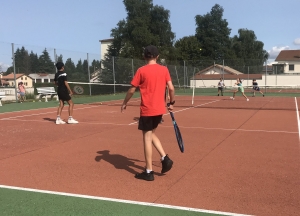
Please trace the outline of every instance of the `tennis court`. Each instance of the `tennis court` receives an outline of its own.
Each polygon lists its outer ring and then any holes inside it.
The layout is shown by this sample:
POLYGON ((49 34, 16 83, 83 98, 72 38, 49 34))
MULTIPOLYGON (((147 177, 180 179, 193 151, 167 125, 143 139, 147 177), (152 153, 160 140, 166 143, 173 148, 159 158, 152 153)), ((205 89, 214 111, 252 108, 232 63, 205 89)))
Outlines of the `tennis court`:
MULTIPOLYGON (((299 215, 300 207, 300 172, 299 117, 298 108, 299 100, 294 97, 256 97, 247 102, 240 95, 233 101, 227 97, 205 96, 195 96, 193 106, 189 95, 176 96, 175 115, 185 143, 185 152, 181 153, 178 148, 170 116, 166 115, 164 124, 159 125, 157 133, 163 144, 166 151, 175 163, 173 169, 165 175, 160 174, 161 166, 158 154, 153 150, 154 161, 155 181, 149 182, 135 179, 134 174, 143 170, 144 166, 142 135, 137 129, 136 119, 139 115, 139 98, 132 99, 125 113, 120 112, 123 94, 111 100, 100 99, 96 102, 81 102, 79 98, 75 100, 74 118, 81 122, 76 125, 55 125, 56 110, 57 102, 48 102, 47 107, 36 109, 0 113, 0 134, 1 138, 0 153, 0 211, 8 215, 299 215)), ((66 106, 61 117, 67 118, 66 106)))

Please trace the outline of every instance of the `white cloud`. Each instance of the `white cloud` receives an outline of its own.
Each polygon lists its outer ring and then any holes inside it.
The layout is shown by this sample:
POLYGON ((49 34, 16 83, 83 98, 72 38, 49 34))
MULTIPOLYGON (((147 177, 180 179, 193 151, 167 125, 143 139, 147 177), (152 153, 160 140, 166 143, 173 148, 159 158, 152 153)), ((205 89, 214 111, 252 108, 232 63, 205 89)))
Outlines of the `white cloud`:
POLYGON ((269 59, 276 59, 276 58, 282 49, 283 50, 288 50, 291 48, 288 46, 281 46, 283 47, 274 46, 276 47, 272 47, 272 49, 268 51, 269 55, 269 59))
POLYGON ((7 68, 11 66, 10 65, 0 62, 0 71, 1 73, 3 71, 6 72, 7 68), (1 68, 2 70, 1 72, 1 68))
POLYGON ((296 38, 294 41, 295 46, 296 45, 300 45, 300 38, 296 38))

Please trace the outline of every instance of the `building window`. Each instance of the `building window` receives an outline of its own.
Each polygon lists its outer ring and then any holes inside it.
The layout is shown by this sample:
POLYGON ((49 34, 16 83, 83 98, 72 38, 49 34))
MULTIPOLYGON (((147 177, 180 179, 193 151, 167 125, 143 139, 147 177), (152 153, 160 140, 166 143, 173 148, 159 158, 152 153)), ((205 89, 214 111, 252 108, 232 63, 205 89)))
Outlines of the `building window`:
POLYGON ((289 67, 289 71, 294 71, 294 65, 293 64, 291 65, 290 63, 289 67))
POLYGON ((21 80, 23 80, 23 77, 21 77, 21 80))
POLYGON ((27 80, 27 77, 25 77, 25 80, 27 80))

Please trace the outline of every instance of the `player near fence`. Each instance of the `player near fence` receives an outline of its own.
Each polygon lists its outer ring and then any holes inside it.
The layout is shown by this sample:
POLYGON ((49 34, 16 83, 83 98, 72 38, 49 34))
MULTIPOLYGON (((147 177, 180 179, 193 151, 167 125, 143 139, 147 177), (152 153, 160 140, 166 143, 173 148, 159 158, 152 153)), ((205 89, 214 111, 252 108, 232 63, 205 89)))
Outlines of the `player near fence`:
POLYGON ((159 123, 161 122, 162 116, 166 111, 164 94, 165 96, 166 85, 168 88, 171 104, 168 108, 171 112, 173 108, 175 93, 174 87, 171 80, 170 74, 167 68, 156 63, 159 55, 158 50, 155 46, 150 45, 145 48, 144 53, 144 57, 147 62, 145 66, 140 67, 137 71, 131 82, 131 86, 129 89, 121 107, 121 112, 125 111, 128 102, 133 95, 137 87, 139 87, 141 97, 140 112, 140 116, 138 125, 138 129, 142 131, 144 148, 144 153, 146 164, 145 171, 135 175, 136 178, 150 181, 154 181, 154 173, 152 167, 152 144, 156 149, 161 157, 162 168, 161 173, 164 173, 168 171, 172 168, 173 162, 165 152, 159 139, 155 133, 159 123))
POLYGON ((238 78, 236 83, 234 84, 238 86, 238 89, 233 92, 233 96, 229 98, 231 98, 233 100, 235 99, 235 95, 237 92, 241 92, 241 94, 245 97, 247 101, 249 101, 248 97, 245 95, 244 90, 242 83, 242 80, 239 78, 238 78))
POLYGON ((24 102, 25 100, 25 93, 26 95, 25 87, 23 83, 24 82, 19 82, 18 85, 18 98, 20 103, 24 102))
POLYGON ((63 124, 67 123, 65 122, 60 118, 64 105, 65 100, 69 105, 68 112, 69 113, 68 124, 75 124, 79 122, 72 117, 73 113, 74 102, 70 99, 73 93, 68 83, 67 79, 67 75, 64 71, 64 65, 61 61, 56 63, 57 72, 55 75, 54 81, 57 86, 57 94, 59 98, 59 106, 57 111, 57 115, 56 124, 63 124))
POLYGON ((253 87, 253 97, 255 97, 255 92, 258 92, 262 94, 264 98, 264 94, 260 89, 256 80, 257 79, 253 79, 252 85, 253 87))
POLYGON ((220 81, 218 83, 218 97, 220 94, 221 91, 221 96, 223 96, 223 92, 225 87, 225 84, 223 78, 220 78, 220 81))

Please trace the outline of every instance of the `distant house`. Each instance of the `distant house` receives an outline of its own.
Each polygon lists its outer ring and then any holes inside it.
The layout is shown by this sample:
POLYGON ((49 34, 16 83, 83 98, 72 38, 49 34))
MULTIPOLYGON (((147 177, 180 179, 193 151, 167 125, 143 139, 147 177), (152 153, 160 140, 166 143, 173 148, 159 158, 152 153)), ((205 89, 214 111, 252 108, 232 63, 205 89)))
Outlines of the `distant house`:
MULTIPOLYGON (((24 74, 16 74, 16 83, 18 84, 19 82, 23 82, 25 87, 31 87, 33 86, 33 82, 32 78, 31 78, 28 76, 24 74)), ((10 74, 6 76, 2 76, 1 81, 1 82, 5 82, 6 87, 7 86, 14 87, 15 85, 15 78, 14 73, 10 73, 10 74)))
POLYGON ((30 74, 27 76, 31 77, 34 83, 52 83, 54 82, 54 78, 55 74, 39 73, 35 74, 30 74))
POLYGON ((227 80, 237 79, 235 78, 248 79, 262 79, 262 75, 260 74, 245 74, 230 67, 217 64, 214 64, 196 73, 193 79, 197 80, 204 80, 202 79, 209 80, 219 80, 220 78, 224 78, 224 80, 229 79, 227 80))
POLYGON ((220 78, 223 78, 225 82, 225 85, 232 85, 234 84, 236 79, 239 78, 245 80, 246 84, 250 84, 248 83, 253 79, 262 80, 262 74, 245 74, 230 67, 217 64, 214 64, 196 73, 190 80, 190 86, 194 86, 199 87, 203 86, 206 87, 216 86, 220 78))
POLYGON ((101 54, 100 59, 103 60, 105 56, 106 52, 107 54, 108 46, 112 44, 113 40, 112 37, 111 39, 107 39, 99 40, 100 44, 101 42, 100 47, 100 52, 101 54))
POLYGON ((263 66, 262 73, 264 75, 267 73, 269 75, 274 73, 273 66, 274 65, 266 65, 268 66, 263 66))
POLYGON ((278 63, 274 64, 273 65, 273 73, 275 69, 276 70, 275 73, 281 74, 279 73, 287 74, 291 74, 300 73, 300 50, 282 50, 279 54, 275 60, 278 63))
POLYGON ((95 70, 95 71, 91 73, 91 77, 90 82, 93 83, 99 83, 100 81, 101 70, 99 69, 95 70))
POLYGON ((4 72, 0 72, 0 86, 4 87, 2 86, 8 86, 9 84, 7 81, 3 80, 3 77, 2 79, 4 72))

